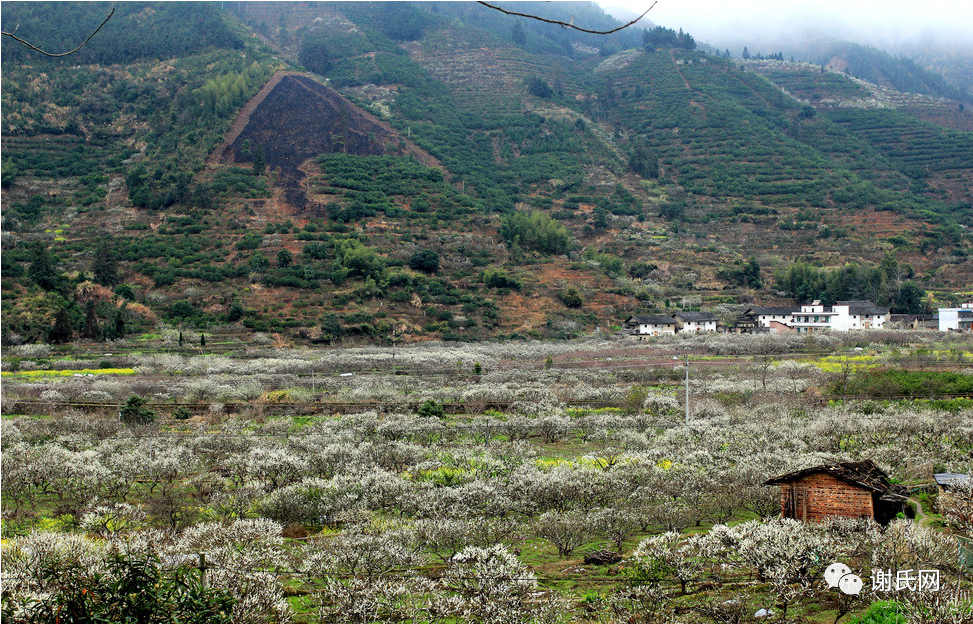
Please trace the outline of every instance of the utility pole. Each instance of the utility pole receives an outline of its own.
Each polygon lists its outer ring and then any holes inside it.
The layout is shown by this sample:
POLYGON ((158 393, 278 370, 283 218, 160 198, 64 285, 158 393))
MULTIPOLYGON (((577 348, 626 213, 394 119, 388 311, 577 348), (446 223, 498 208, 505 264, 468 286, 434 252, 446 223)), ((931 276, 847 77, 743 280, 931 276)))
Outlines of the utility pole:
POLYGON ((689 424, 690 414, 690 401, 689 374, 689 357, 687 353, 686 358, 686 362, 685 369, 686 367, 685 394, 686 392, 685 401, 685 424, 688 428, 689 424))

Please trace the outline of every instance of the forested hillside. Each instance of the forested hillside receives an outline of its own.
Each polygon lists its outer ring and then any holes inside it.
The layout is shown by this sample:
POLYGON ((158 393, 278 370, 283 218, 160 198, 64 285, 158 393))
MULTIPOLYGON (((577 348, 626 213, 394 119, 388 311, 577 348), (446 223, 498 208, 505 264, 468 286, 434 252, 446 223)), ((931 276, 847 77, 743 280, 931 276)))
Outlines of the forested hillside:
MULTIPOLYGON (((922 84, 900 77, 869 55, 875 75, 773 59, 737 61, 699 51, 691 34, 640 25, 603 37, 502 14, 474 3, 177 3, 122 3, 101 32, 76 54, 59 60, 41 56, 6 38, 2 45, 3 339, 8 342, 113 339, 165 327, 280 333, 294 340, 325 341, 563 337, 616 326, 629 314, 699 306, 732 312, 734 305, 811 298, 871 298, 905 312, 970 295, 973 249, 973 115, 954 94, 922 84)), ((112 10, 108 3, 6 3, 2 19, 37 46, 58 51, 82 41, 112 10)), ((517 8, 603 30, 618 23, 588 3, 520 3, 517 8)))

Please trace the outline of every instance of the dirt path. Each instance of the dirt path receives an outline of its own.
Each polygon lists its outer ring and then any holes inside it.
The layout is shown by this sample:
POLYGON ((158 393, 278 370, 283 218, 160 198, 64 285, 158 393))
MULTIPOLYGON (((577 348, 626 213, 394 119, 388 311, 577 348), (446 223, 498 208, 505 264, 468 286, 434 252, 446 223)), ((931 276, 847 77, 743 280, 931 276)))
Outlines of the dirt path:
POLYGON ((693 91, 693 89, 688 81, 683 74, 678 65, 675 57, 674 50, 670 49, 669 52, 671 58, 676 72, 683 81, 685 85, 688 90, 693 91))
POLYGON ((927 515, 923 509, 922 504, 919 500, 914 498, 909 499, 916 504, 916 516, 915 520, 920 526, 924 526, 927 518, 927 515))

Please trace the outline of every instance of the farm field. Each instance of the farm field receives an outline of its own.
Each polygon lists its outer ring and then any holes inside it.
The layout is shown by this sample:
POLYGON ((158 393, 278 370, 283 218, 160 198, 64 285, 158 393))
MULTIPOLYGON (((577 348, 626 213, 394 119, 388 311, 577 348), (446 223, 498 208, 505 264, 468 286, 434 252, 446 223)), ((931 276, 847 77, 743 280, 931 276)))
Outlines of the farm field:
POLYGON ((106 344, 26 345, 5 349, 2 365, 3 620, 33 622, 47 614, 82 609, 108 617, 128 599, 193 614, 184 621, 269 622, 971 622, 969 565, 959 547, 971 530, 969 494, 938 495, 931 474, 973 470, 973 340, 934 332, 879 332, 811 336, 675 336, 639 343, 604 337, 574 341, 299 348, 214 332, 202 345, 180 345, 171 329, 152 337, 106 344), (884 527, 864 519, 812 524, 780 519, 780 489, 764 481, 809 466, 870 459, 911 492, 909 512, 884 527), (871 569, 939 571, 939 591, 875 590, 871 569), (861 593, 849 595, 827 586, 822 574, 831 563, 844 562, 865 581, 861 593), (884 611, 902 614, 902 620, 877 620, 884 611), (141 587, 136 598, 118 587, 141 587))

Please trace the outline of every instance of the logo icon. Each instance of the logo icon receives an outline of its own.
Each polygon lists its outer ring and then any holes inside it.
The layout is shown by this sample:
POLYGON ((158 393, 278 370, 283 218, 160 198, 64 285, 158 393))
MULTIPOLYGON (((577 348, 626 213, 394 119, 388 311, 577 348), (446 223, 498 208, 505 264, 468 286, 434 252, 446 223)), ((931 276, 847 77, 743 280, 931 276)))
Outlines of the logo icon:
POLYGON ((830 588, 837 588, 847 595, 855 595, 859 594, 863 586, 863 580, 857 575, 853 574, 850 568, 846 565, 842 563, 832 563, 826 570, 824 576, 827 583, 830 588))
POLYGON ((840 578, 838 585, 840 590, 847 595, 856 595, 861 592, 863 585, 863 580, 858 575, 852 574, 846 574, 840 578))

